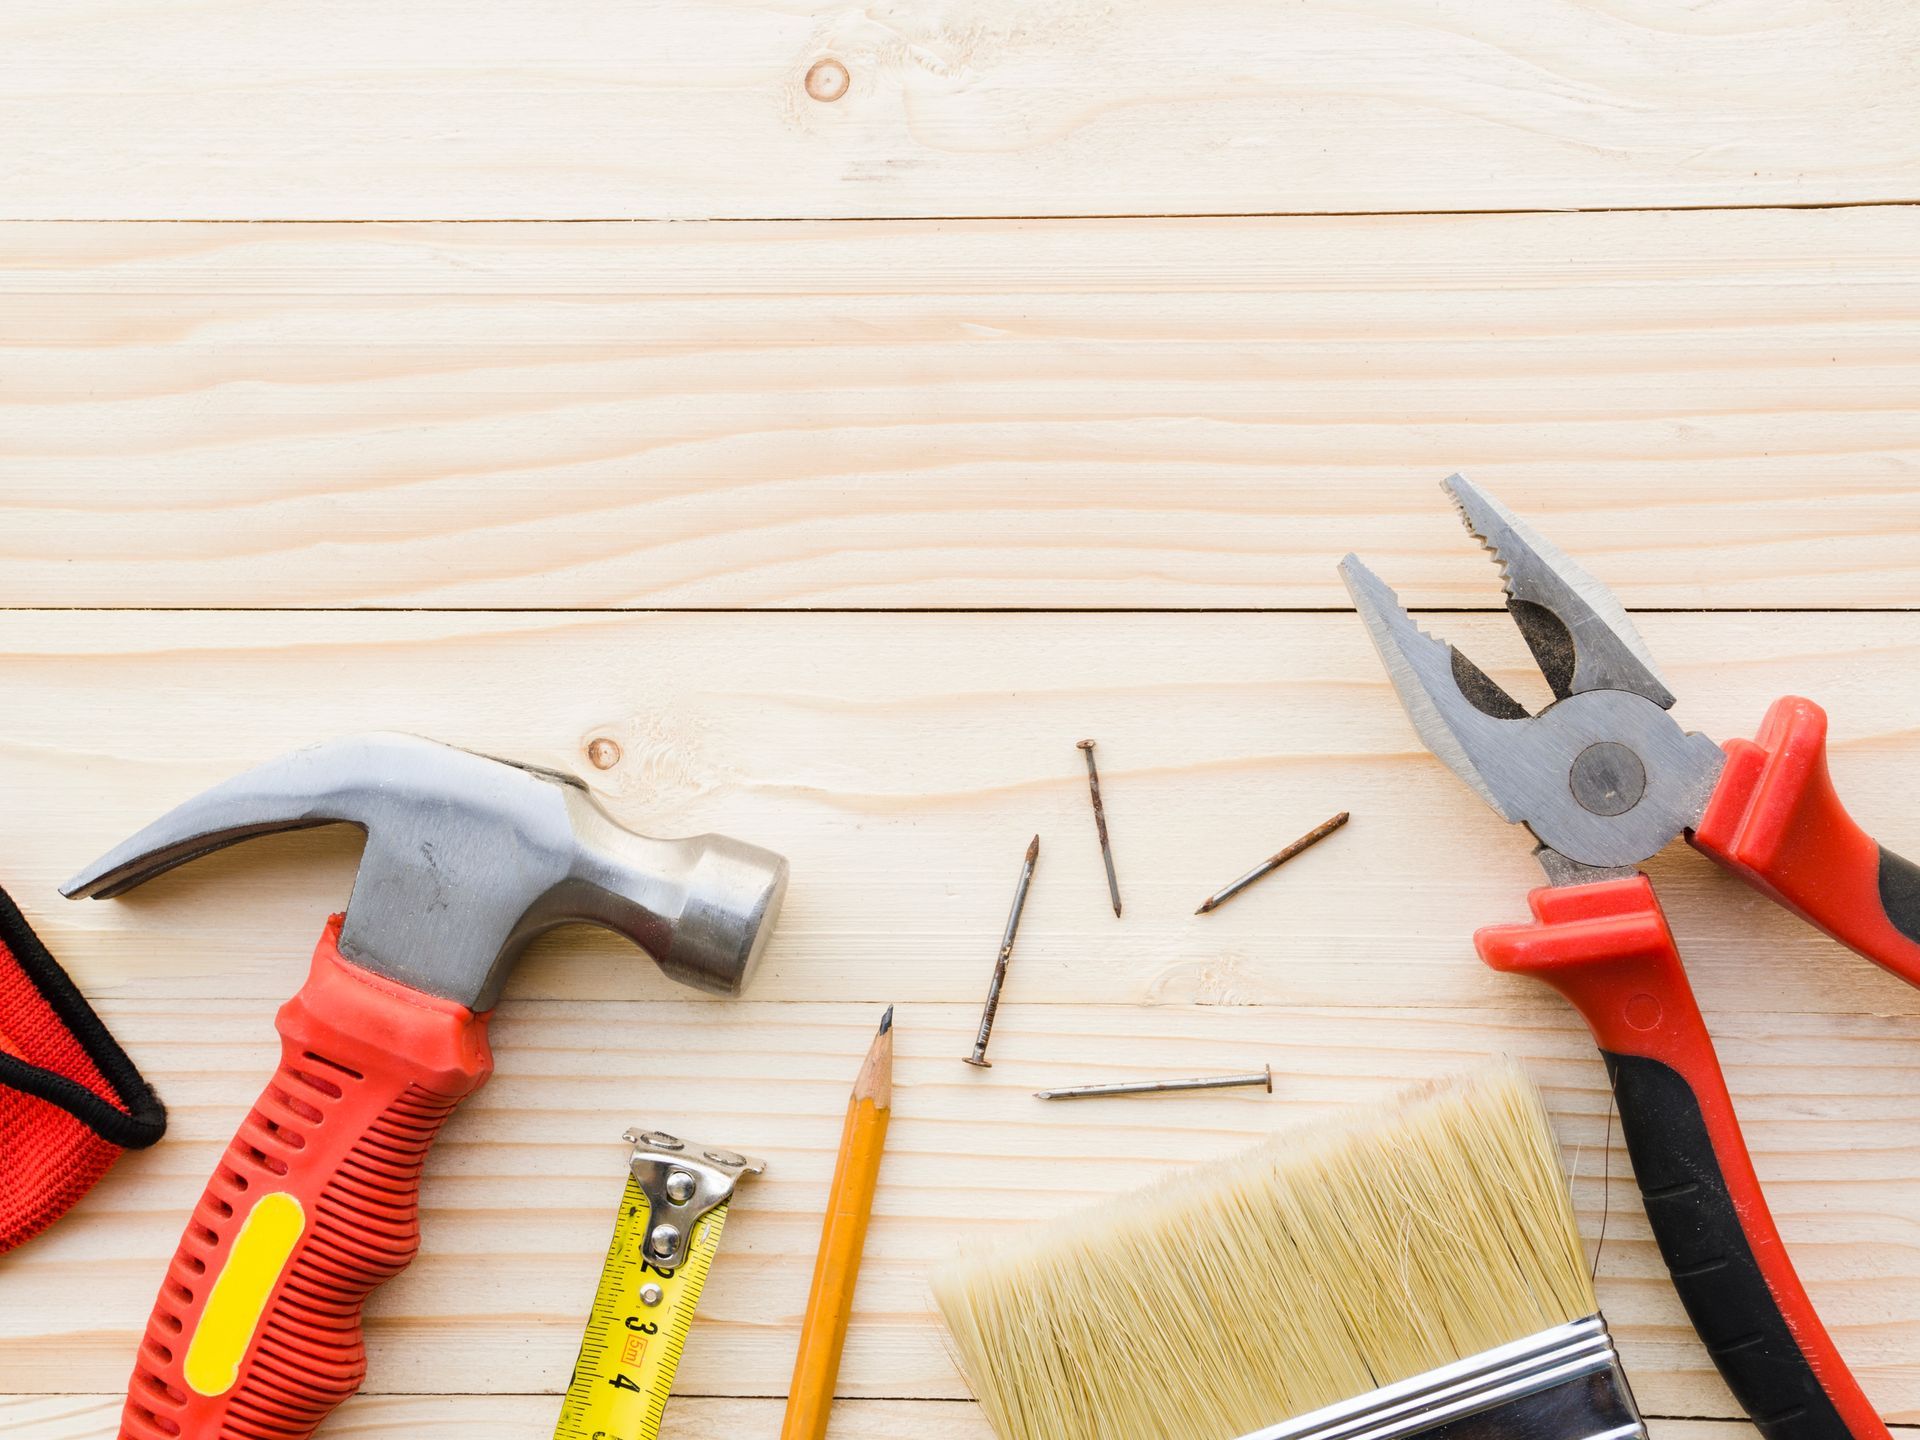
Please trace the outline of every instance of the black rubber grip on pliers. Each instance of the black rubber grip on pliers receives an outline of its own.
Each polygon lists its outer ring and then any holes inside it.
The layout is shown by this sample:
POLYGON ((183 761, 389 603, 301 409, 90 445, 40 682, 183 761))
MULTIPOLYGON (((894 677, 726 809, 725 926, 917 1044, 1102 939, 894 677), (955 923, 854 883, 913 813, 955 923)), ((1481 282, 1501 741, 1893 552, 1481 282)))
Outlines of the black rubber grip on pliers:
POLYGON ((1892 924, 1909 939, 1920 945, 1920 867, 1882 846, 1879 853, 1879 890, 1882 903, 1892 924))
POLYGON ((1744 1228, 1697 1097, 1682 1074, 1655 1059, 1603 1051, 1619 1108, 1623 1133, 1652 1230, 1681 1301, 1726 1384, 1767 1440, 1855 1440, 1821 1383, 1770 1288, 1744 1228))

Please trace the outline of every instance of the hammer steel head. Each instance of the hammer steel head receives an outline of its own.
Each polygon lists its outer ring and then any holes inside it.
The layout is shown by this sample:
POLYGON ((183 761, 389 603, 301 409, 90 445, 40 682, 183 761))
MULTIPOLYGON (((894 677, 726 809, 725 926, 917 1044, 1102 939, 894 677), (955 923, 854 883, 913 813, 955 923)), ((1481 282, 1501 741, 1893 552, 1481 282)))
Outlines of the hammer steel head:
POLYGON ((739 994, 757 962, 785 891, 788 862, 769 851, 719 835, 660 841, 620 826, 574 778, 402 734, 375 733, 307 747, 228 780, 174 808, 60 887, 67 898, 111 898, 196 857, 255 836, 336 823, 356 824, 368 838, 341 932, 340 950, 352 963, 477 1011, 493 1008, 515 959, 542 932, 573 921, 604 926, 633 940, 677 981, 714 993, 739 994))

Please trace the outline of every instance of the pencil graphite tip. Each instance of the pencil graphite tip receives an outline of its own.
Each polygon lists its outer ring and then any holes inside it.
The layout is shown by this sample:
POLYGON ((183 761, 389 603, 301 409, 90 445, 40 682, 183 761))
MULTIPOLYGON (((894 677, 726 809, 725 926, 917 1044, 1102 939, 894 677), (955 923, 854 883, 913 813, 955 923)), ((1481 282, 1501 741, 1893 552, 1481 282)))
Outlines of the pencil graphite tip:
POLYGON ((894 1008, 891 1004, 885 1012, 880 1023, 878 1032, 881 1036, 889 1033, 893 1023, 894 1008))
POLYGON ((1036 833, 1026 851, 1025 860, 1027 864, 1033 864, 1037 859, 1040 846, 1040 837, 1036 833))
POLYGON ((1197 915, 1208 913, 1215 908, 1215 902, 1211 897, 1198 907, 1194 913, 1197 915))

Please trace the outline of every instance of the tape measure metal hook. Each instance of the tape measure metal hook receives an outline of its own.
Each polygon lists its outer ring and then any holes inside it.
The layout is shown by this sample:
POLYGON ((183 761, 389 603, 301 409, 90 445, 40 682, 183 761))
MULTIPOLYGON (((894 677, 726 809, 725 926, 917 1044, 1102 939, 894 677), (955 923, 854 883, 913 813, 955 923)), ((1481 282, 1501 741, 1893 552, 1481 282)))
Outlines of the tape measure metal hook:
POLYGON ((627 1183, 575 1367, 554 1433, 556 1440, 656 1440, 697 1302, 719 1245, 729 1203, 740 1180, 764 1173, 765 1162, 719 1147, 701 1146, 662 1131, 630 1129, 622 1137, 633 1146, 627 1183))
POLYGON ((738 1181, 764 1173, 766 1162, 728 1150, 695 1145, 665 1132, 629 1129, 622 1137, 634 1146, 629 1165, 632 1179, 648 1203, 649 1223, 644 1246, 645 1257, 657 1265, 676 1268, 686 1263, 696 1224, 707 1214, 730 1201, 738 1181))

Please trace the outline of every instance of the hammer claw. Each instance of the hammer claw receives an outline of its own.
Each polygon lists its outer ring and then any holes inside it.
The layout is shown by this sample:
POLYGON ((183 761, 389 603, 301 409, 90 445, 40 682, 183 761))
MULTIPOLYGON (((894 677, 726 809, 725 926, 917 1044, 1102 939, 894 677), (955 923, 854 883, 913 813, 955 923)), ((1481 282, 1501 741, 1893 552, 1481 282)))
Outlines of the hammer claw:
POLYGON ((756 962, 785 891, 786 861, 723 835, 658 841, 625 829, 570 777, 500 761, 408 735, 371 734, 309 747, 228 780, 168 812, 67 882, 68 897, 115 896, 184 862, 254 836, 335 823, 358 825, 368 837, 346 915, 329 921, 306 985, 279 1013, 283 1063, 228 1150, 183 1238, 138 1358, 120 1433, 134 1440, 210 1435, 270 1413, 276 1434, 304 1440, 361 1382, 361 1302, 413 1257, 420 1168, 442 1121, 491 1071, 486 1026, 512 963, 536 935, 569 921, 600 925, 630 938, 676 980, 723 994, 738 993, 756 962))
POLYGON ((373 733, 309 746, 225 781, 174 808, 69 880, 61 889, 70 898, 115 896, 194 858, 259 835, 339 823, 356 825, 369 836, 339 945, 343 957, 377 974, 479 1012, 492 1007, 516 958, 537 934, 573 921, 606 927, 631 939, 676 980, 717 993, 737 994, 753 968, 784 891, 787 863, 777 855, 719 835, 664 841, 639 835, 615 821, 575 779, 403 734, 373 733))

